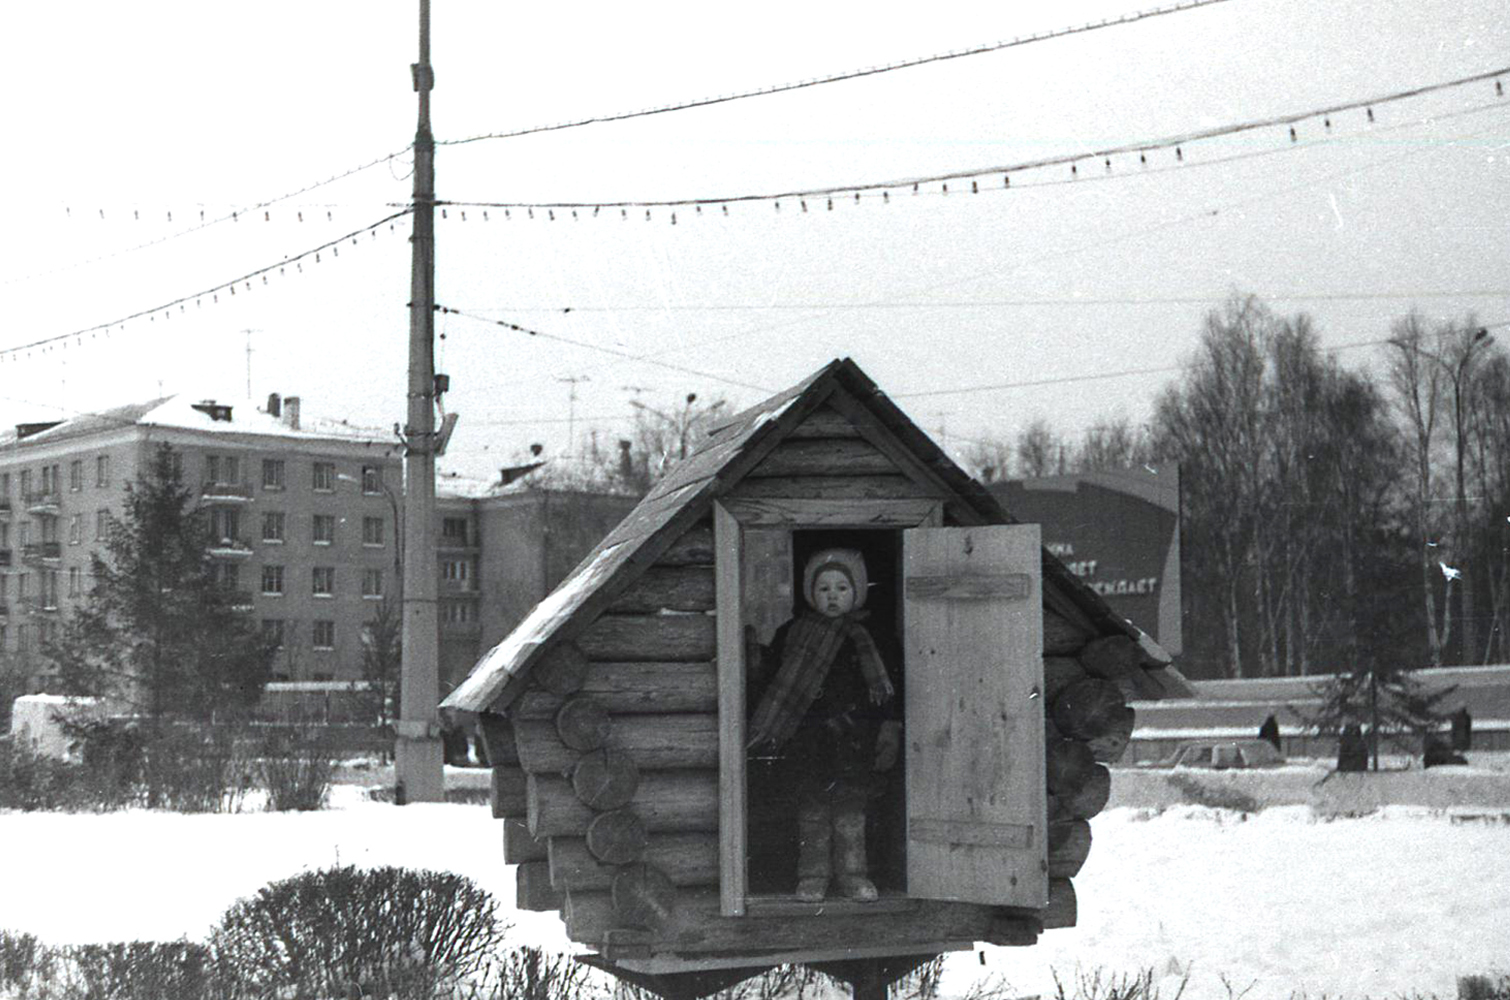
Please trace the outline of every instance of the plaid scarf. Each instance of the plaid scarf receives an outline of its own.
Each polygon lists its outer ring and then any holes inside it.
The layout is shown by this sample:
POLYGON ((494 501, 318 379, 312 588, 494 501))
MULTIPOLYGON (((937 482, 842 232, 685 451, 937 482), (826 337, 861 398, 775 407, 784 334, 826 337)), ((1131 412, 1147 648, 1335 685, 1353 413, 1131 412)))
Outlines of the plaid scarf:
POLYGON ((762 737, 758 742, 779 748, 794 734, 803 716, 817 697, 838 653, 846 640, 851 640, 873 700, 878 704, 893 697, 895 692, 873 639, 863 624, 864 612, 855 612, 834 618, 808 612, 800 616, 790 626, 783 645, 781 666, 762 697, 750 721, 749 732, 762 737))

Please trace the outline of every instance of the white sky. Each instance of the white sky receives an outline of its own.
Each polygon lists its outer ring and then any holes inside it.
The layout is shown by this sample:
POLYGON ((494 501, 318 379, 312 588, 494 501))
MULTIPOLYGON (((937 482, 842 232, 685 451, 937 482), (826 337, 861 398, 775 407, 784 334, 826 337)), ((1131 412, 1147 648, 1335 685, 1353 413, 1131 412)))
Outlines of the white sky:
MULTIPOLYGON (((977 196, 966 182, 860 201, 732 205, 729 216, 662 211, 531 222, 451 208, 437 229, 440 303, 705 374, 705 378, 452 316, 438 318, 438 367, 453 378, 447 408, 463 415, 447 465, 482 475, 533 441, 567 447, 569 377, 579 376, 575 431, 623 429, 634 397, 664 408, 691 390, 741 405, 786 386, 835 356, 852 356, 926 427, 960 440, 1014 432, 1037 415, 1074 434, 1103 414, 1143 420, 1169 373, 945 395, 917 393, 1180 364, 1196 343, 1203 314, 1235 288, 1315 317, 1328 346, 1380 339, 1413 304, 1431 317, 1510 321, 1510 102, 1487 82, 1363 111, 1302 123, 1293 149, 1283 126, 1186 146, 1183 166, 1167 151, 1082 167, 1073 184, 1065 167, 986 177, 977 196)), ((410 196, 407 157, 279 202, 184 236, 190 226, 260 204, 404 148, 413 138, 417 0, 271 0, 251 7, 186 2, 27 4, 8 13, 6 187, 13 197, 0 264, 7 302, 0 350, 108 322, 275 263, 382 218, 410 196)), ((665 199, 858 184, 1028 161, 1342 103, 1510 66, 1510 31, 1500 2, 1231 0, 1128 25, 791 93, 517 139, 439 148, 437 193, 456 201, 665 199)), ((1145 9, 1141 0, 923 5, 865 9, 837 4, 528 5, 436 0, 434 131, 443 140, 701 98, 987 43, 1145 9)), ((0 354, 0 422, 51 418, 177 391, 223 399, 245 395, 250 333, 252 395, 302 394, 310 411, 382 427, 403 419, 409 220, 235 294, 30 354, 0 354)), ((1341 357, 1365 365, 1376 352, 1357 348, 1341 357)))

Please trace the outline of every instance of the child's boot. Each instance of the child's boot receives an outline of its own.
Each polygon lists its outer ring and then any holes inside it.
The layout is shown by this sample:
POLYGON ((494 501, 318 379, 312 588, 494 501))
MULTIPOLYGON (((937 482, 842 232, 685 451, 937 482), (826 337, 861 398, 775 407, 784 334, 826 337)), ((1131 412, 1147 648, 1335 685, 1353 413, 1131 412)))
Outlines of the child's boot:
POLYGON ((834 820, 836 866, 838 870, 837 885, 840 892, 848 898, 863 902, 875 901, 878 897, 878 891, 867 875, 868 865, 865 842, 865 814, 857 810, 841 812, 834 820))
POLYGON ((796 894, 799 900, 806 902, 820 902, 826 897, 831 875, 831 825, 830 812, 826 803, 803 799, 798 804, 798 826, 799 848, 797 870, 798 881, 796 894))

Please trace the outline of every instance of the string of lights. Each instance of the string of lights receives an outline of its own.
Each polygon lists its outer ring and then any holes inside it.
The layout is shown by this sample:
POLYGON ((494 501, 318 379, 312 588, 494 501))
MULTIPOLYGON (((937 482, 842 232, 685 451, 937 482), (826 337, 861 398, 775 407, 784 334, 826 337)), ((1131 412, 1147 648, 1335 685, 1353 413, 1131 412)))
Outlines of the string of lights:
MULTIPOLYGON (((402 149, 374 159, 298 189, 207 219, 205 208, 199 208, 197 224, 133 246, 57 268, 6 279, 0 286, 61 273, 123 256, 178 239, 226 222, 237 222, 244 218, 254 218, 257 212, 263 212, 263 221, 271 221, 271 207, 309 192, 334 183, 381 164, 390 163, 413 148, 411 144, 402 149)), ((104 208, 95 208, 91 214, 98 219, 104 220, 106 215, 104 208)), ((64 206, 64 214, 67 219, 75 218, 72 207, 64 206)), ((141 221, 141 209, 132 209, 132 221, 141 221)), ((166 223, 173 223, 172 209, 164 209, 166 223)), ((326 209, 326 220, 332 222, 331 206, 318 206, 326 209)), ((296 221, 303 222, 303 213, 299 209, 296 221)))
MULTIPOLYGON (((1068 166, 1069 178, 1060 178, 1061 183, 1116 173, 1115 164, 1120 158, 1136 156, 1140 173, 1150 166, 1150 154, 1174 152, 1175 165, 1185 164, 1184 148, 1195 143, 1268 129, 1285 128, 1291 146, 1301 146, 1301 124, 1319 120, 1323 136, 1332 133, 1337 119, 1346 112, 1363 110, 1367 124, 1375 123, 1375 108, 1443 91, 1493 81, 1497 98, 1504 98, 1503 76, 1510 72, 1510 65, 1492 70, 1368 98, 1204 129, 1152 140, 1110 146, 1087 152, 1061 154, 1013 163, 886 180, 729 195, 652 199, 589 201, 515 201, 441 200, 444 218, 446 207, 482 209, 484 221, 491 221, 489 210, 503 209, 505 220, 512 220, 514 210, 524 211, 526 219, 534 219, 536 210, 545 212, 547 221, 555 221, 558 210, 575 219, 588 210, 595 219, 605 210, 619 210, 621 220, 628 218, 628 210, 643 211, 648 222, 654 209, 692 208, 699 215, 704 208, 718 208, 726 216, 731 205, 771 201, 780 212, 782 201, 797 201, 799 213, 809 212, 808 199, 827 199, 826 207, 831 210, 835 200, 850 197, 859 202, 864 194, 880 194, 882 202, 889 202, 892 191, 919 194, 925 185, 947 196, 950 184, 968 180, 970 193, 1012 188, 1012 175, 1068 166)), ((1476 113, 1502 105, 1497 101, 1452 114, 1476 113)), ((1265 155, 1273 151, 1238 154, 1225 160, 1265 155)), ((1421 121, 1439 121, 1447 116, 1435 115, 1421 121)), ((674 211, 669 218, 674 225, 678 219, 674 211)))
MULTIPOLYGON (((1218 217, 1224 212, 1245 208, 1317 186, 1357 176, 1438 151, 1444 147, 1427 145, 1409 149, 1394 156, 1380 158, 1360 166, 1334 170, 1301 182, 1259 192, 1241 198, 1202 208, 1153 225, 1135 227, 1122 232, 1048 253, 1040 253, 1031 258, 1037 263, 1073 257, 1089 249, 1105 249, 1218 217)), ((701 342, 696 346, 701 349, 782 329, 801 326, 824 317, 830 311, 824 307, 789 319, 744 327, 732 333, 701 342)), ((998 265, 988 269, 962 275, 941 283, 934 282, 926 291, 962 286, 985 277, 999 277, 1003 271, 998 265)), ((686 349, 680 348, 634 356, 634 360, 655 364, 655 358, 686 349)), ((1487 134, 1491 128, 1469 133, 1469 137, 1487 134)), ((513 384, 521 384, 527 380, 516 380, 513 384)))
POLYGON ((632 361, 645 363, 669 370, 760 392, 769 392, 768 388, 695 369, 616 349, 593 343, 552 334, 503 320, 494 319, 447 306, 436 304, 436 312, 446 315, 454 315, 481 323, 493 325, 530 336, 567 344, 632 361))
POLYGON ((160 314, 165 321, 171 319, 174 307, 182 314, 191 301, 198 308, 207 297, 216 305, 222 292, 235 296, 238 285, 246 292, 251 292, 253 279, 260 278, 262 286, 268 284, 268 278, 275 272, 282 276, 290 266, 298 273, 303 273, 303 262, 312 258, 314 263, 320 263, 324 252, 328 250, 337 258, 341 244, 359 245, 357 237, 370 232, 376 239, 377 229, 411 213, 409 209, 403 209, 379 220, 275 263, 252 270, 230 280, 106 322, 0 349, 0 362, 37 350, 46 350, 70 340, 81 341, 85 335, 93 336, 124 328, 127 323, 144 317, 154 323, 160 314))
POLYGON ((491 140, 505 139, 669 113, 760 97, 873 76, 935 63, 995 52, 1030 44, 1133 23, 1144 20, 1222 3, 1228 0, 1189 0, 1185 2, 1131 13, 1119 17, 1017 37, 1007 40, 850 71, 755 89, 637 110, 589 117, 527 127, 509 131, 481 134, 459 139, 437 140, 437 145, 459 145, 491 140))

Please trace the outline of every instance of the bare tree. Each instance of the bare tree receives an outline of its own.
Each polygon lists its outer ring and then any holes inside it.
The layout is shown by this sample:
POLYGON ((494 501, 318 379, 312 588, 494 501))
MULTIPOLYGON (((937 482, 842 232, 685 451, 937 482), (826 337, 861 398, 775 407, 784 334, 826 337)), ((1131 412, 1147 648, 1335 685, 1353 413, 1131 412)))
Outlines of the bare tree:
POLYGON ((1073 471, 1083 472, 1132 468, 1142 465, 1149 460, 1150 453, 1148 435, 1145 428, 1136 426, 1125 417, 1098 420, 1084 432, 1080 448, 1070 461, 1073 471))
POLYGON ((1007 479, 1011 475, 1013 446, 999 437, 991 436, 985 438, 969 440, 967 449, 963 457, 964 463, 981 482, 989 483, 1007 479))
POLYGON ((1068 449, 1063 439, 1042 417, 1036 418, 1018 435, 1015 448, 1017 475, 1024 477, 1038 477, 1065 474, 1068 470, 1068 449))

